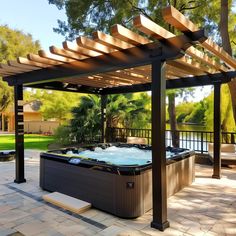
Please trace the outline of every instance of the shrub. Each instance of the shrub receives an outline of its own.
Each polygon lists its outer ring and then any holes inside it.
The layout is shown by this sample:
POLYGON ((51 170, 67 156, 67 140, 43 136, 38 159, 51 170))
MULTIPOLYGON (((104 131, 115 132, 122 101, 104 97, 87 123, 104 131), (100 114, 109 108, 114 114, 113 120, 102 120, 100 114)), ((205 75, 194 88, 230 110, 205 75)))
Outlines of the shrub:
POLYGON ((59 126, 55 132, 55 138, 58 143, 65 145, 69 145, 73 143, 74 138, 71 131, 71 127, 67 126, 62 126, 64 125, 60 126, 59 126))

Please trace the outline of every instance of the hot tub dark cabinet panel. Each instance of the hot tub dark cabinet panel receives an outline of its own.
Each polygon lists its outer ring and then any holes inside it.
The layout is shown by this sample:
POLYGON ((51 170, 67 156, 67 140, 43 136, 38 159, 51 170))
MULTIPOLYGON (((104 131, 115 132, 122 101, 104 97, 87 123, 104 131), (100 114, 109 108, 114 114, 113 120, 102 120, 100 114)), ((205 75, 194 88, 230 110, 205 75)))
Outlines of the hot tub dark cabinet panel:
POLYGON ((171 196, 185 187, 191 185, 195 180, 195 155, 193 155, 188 157, 169 164, 167 164, 167 168, 166 172, 167 178, 167 197, 171 196))
POLYGON ((48 191, 57 191, 91 203, 96 208, 106 211, 123 218, 132 218, 137 217, 143 214, 147 211, 151 209, 151 198, 150 191, 146 195, 145 189, 152 187, 147 185, 144 189, 144 181, 146 178, 147 173, 142 173, 139 175, 119 175, 96 170, 81 167, 51 160, 41 158, 40 163, 41 166, 40 171, 40 187, 48 191))
MULTIPOLYGON (((50 153, 42 153, 40 160, 40 187, 49 191, 57 191, 80 199, 91 203, 94 207, 123 218, 134 218, 142 215, 152 208, 152 181, 151 164, 135 167, 125 167, 125 168, 109 165, 99 163, 95 164, 90 162, 81 163, 77 165, 70 164, 68 161, 70 158, 50 153)), ((168 161, 167 167, 167 193, 168 197, 179 191, 184 187, 190 185, 194 180, 195 175, 194 170, 194 156, 192 152, 191 155, 185 155, 184 158, 178 158, 175 160, 168 161)))

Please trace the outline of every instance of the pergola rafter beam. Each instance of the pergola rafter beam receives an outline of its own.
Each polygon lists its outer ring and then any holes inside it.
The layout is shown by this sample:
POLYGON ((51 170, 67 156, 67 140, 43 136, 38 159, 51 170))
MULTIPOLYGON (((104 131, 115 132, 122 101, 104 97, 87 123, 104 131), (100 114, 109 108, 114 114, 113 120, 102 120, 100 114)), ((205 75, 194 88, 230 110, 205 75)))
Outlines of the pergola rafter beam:
POLYGON ((77 40, 76 41, 79 46, 86 48, 90 50, 93 50, 103 54, 104 53, 111 53, 117 50, 115 49, 114 49, 108 46, 106 46, 100 43, 88 38, 84 37, 79 37, 75 39, 77 40))
POLYGON ((36 70, 40 69, 40 67, 28 65, 20 64, 19 62, 10 60, 9 59, 8 64, 9 66, 18 68, 23 69, 36 70))
POLYGON ((64 49, 72 52, 79 53, 77 54, 82 55, 90 57, 94 57, 102 55, 103 54, 92 50, 87 49, 80 46, 75 42, 71 42, 65 41, 62 44, 64 49))
POLYGON ((145 45, 141 45, 131 48, 114 52, 109 54, 105 54, 98 57, 93 58, 89 58, 82 61, 74 62, 81 65, 76 68, 68 64, 63 64, 59 62, 49 59, 40 57, 39 55, 31 54, 28 55, 29 59, 35 62, 44 63, 48 63, 55 66, 48 68, 44 68, 40 70, 34 71, 27 73, 17 75, 10 77, 5 78, 6 81, 8 81, 9 85, 18 84, 29 84, 40 83, 59 80, 64 79, 67 77, 77 77, 86 76, 118 70, 150 64, 152 61, 157 59, 162 60, 169 60, 177 58, 181 56, 182 50, 191 44, 192 39, 201 41, 205 39, 204 31, 198 31, 193 33, 187 37, 182 35, 174 37, 180 42, 180 37, 182 44, 177 48, 169 48, 163 41, 162 46, 158 43, 153 42, 145 45))
MULTIPOLYGON (((71 80, 71 85, 77 85, 79 89, 77 90, 67 89, 65 85, 66 82, 51 82, 34 85, 30 85, 25 87, 30 87, 37 88, 57 90, 71 92, 76 92, 96 94, 114 94, 125 93, 138 92, 151 91, 151 83, 141 84, 136 84, 132 85, 115 87, 111 88, 95 88, 83 85, 73 84, 71 80)), ((231 81, 236 76, 236 72, 228 72, 224 74, 223 73, 219 73, 209 76, 210 75, 205 75, 192 77, 188 77, 170 80, 166 80, 166 89, 171 89, 186 88, 193 87, 210 85, 214 85, 216 82, 221 83, 227 83, 231 81)))
POLYGON ((152 41, 130 30, 121 25, 117 24, 113 26, 112 25, 111 32, 112 36, 113 36, 130 44, 136 45, 136 46, 141 44, 142 45, 148 44, 152 42, 152 41))
POLYGON ((63 49, 58 48, 54 46, 51 46, 50 48, 50 52, 57 55, 72 59, 78 60, 82 60, 88 58, 87 56, 84 56, 74 52, 63 49))
MULTIPOLYGON (((235 76, 236 78, 236 71, 232 72, 222 73, 218 73, 210 76, 208 75, 202 75, 198 76, 181 78, 177 79, 169 80, 166 81, 166 89, 172 89, 185 88, 203 86, 209 85, 213 85, 217 82, 223 83, 227 83, 231 81, 235 76)), ((147 83, 145 84, 139 84, 131 86, 126 86, 115 88, 106 88, 102 89, 99 93, 104 94, 113 94, 126 93, 137 92, 150 91, 151 89, 151 83, 147 83)))
POLYGON ((24 65, 33 66, 41 68, 45 68, 50 67, 50 66, 46 64, 33 61, 30 60, 26 58, 20 57, 18 57, 17 60, 18 63, 24 65))
POLYGON ((94 40, 98 42, 114 49, 120 50, 121 49, 127 49, 133 47, 134 47, 134 45, 121 40, 112 36, 99 31, 97 31, 93 33, 93 36, 94 40))

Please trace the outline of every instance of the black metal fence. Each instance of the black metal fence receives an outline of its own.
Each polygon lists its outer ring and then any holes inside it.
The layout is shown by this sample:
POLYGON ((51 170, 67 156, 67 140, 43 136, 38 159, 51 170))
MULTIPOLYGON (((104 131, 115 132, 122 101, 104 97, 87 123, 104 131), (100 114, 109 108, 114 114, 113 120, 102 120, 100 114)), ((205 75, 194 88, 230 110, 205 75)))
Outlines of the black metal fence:
MULTIPOLYGON (((214 132, 208 131, 174 131, 176 132, 178 137, 179 137, 179 145, 181 148, 185 148, 193 150, 197 152, 203 153, 208 152, 208 143, 212 143, 214 138, 214 132)), ((127 141, 127 137, 137 137, 146 138, 148 144, 151 144, 151 129, 140 129, 126 128, 108 127, 107 130, 107 141, 112 142, 125 142, 127 141)), ((236 144, 236 132, 222 132, 222 138, 221 142, 223 143, 236 144)), ((168 130, 166 130, 166 146, 172 146, 172 131, 168 130)))

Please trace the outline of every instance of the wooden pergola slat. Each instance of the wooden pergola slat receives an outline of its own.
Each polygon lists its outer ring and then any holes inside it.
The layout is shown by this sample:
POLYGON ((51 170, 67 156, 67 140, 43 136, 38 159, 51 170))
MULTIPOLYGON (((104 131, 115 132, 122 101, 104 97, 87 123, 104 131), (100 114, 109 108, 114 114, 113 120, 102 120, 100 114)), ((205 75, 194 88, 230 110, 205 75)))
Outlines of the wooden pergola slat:
POLYGON ((118 80, 121 78, 114 78, 107 76, 101 75, 103 76, 99 75, 96 75, 92 76, 94 80, 105 84, 106 85, 112 85, 119 86, 121 84, 128 84, 127 81, 122 80, 118 80))
POLYGON ((13 61, 9 60, 8 63, 9 66, 11 66, 24 69, 25 68, 26 69, 33 70, 37 70, 41 68, 41 67, 32 66, 28 65, 24 65, 17 62, 18 61, 13 61))
POLYGON ((103 54, 104 53, 111 53, 115 51, 115 49, 111 48, 100 43, 88 38, 84 37, 80 37, 76 38, 76 41, 79 46, 86 48, 90 50, 93 50, 103 54))
POLYGON ((93 81, 95 89, 97 86, 97 88, 101 88, 106 87, 107 84, 103 82, 101 82, 87 78, 88 77, 80 77, 79 79, 75 78, 67 78, 62 81, 66 82, 79 85, 85 85, 89 86, 91 83, 91 81, 93 81))
POLYGON ((49 65, 42 63, 32 61, 27 58, 19 57, 18 56, 17 61, 19 64, 33 66, 41 68, 45 68, 49 67, 49 65))
POLYGON ((216 70, 220 71, 225 72, 229 71, 229 69, 223 65, 220 64, 215 61, 205 54, 199 50, 195 48, 193 46, 191 47, 186 50, 187 54, 195 58, 196 58, 202 62, 208 65, 209 66, 213 66, 216 70))
POLYGON ((5 77, 13 75, 16 73, 14 72, 7 71, 5 70, 0 68, 0 75, 4 77, 7 76, 5 77))
POLYGON ((117 24, 113 26, 112 25, 111 32, 112 36, 119 38, 119 39, 131 44, 135 45, 146 44, 150 43, 151 41, 148 39, 128 29, 121 25, 117 24))
MULTIPOLYGON (((170 41, 168 42, 173 42, 168 39, 170 39, 176 36, 175 35, 147 18, 141 15, 138 16, 133 19, 133 25, 138 29, 144 33, 156 39, 161 40, 165 39, 170 41)), ((228 69, 224 67, 224 66, 217 63, 210 58, 205 54, 192 46, 186 50, 186 53, 199 60, 209 65, 214 67, 218 70, 224 71, 228 71, 228 69)))
POLYGON ((71 59, 67 57, 54 54, 47 52, 43 51, 45 50, 40 50, 38 53, 40 57, 55 61, 57 62, 66 63, 74 62, 76 60, 72 59, 71 59))
POLYGON ((63 80, 63 81, 68 82, 73 84, 84 85, 88 85, 88 86, 93 82, 96 87, 103 88, 111 86, 113 86, 128 85, 132 83, 127 83, 127 81, 119 81, 119 78, 117 78, 118 80, 115 79, 108 76, 104 76, 94 75, 96 76, 81 77, 77 79, 76 78, 72 78, 63 80))
POLYGON ((196 71, 201 71, 205 73, 212 74, 216 72, 216 70, 207 68, 207 67, 197 62, 193 62, 190 58, 189 60, 186 56, 183 57, 179 59, 176 59, 175 61, 186 66, 187 67, 194 69, 198 70, 196 71))
POLYGON ((13 66, 8 66, 10 65, 0 63, 0 68, 6 71, 6 72, 10 71, 9 72, 21 73, 25 72, 32 71, 32 69, 25 68, 21 68, 13 66))
POLYGON ((135 46, 131 44, 121 40, 112 36, 99 31, 97 31, 93 33, 93 36, 94 40, 111 48, 118 50, 123 49, 127 49, 135 46))
POLYGON ((81 55, 77 53, 63 49, 58 48, 54 46, 51 46, 50 48, 50 52, 57 55, 72 59, 77 60, 82 60, 88 58, 87 56, 81 55))
POLYGON ((44 64, 48 66, 62 65, 64 63, 56 61, 51 59, 45 58, 42 57, 36 54, 28 54, 27 56, 29 60, 35 62, 44 64))
POLYGON ((118 77, 128 79, 131 81, 141 82, 145 83, 149 81, 147 78, 143 77, 138 77, 127 73, 123 71, 114 71, 116 72, 112 72, 106 73, 112 76, 118 76, 116 77, 120 78, 118 77))
POLYGON ((132 81, 129 79, 119 77, 115 76, 105 73, 106 74, 101 74, 101 75, 99 74, 95 76, 99 76, 105 79, 106 80, 113 80, 118 82, 119 83, 130 85, 132 85, 134 83, 139 83, 136 81, 132 81))
MULTIPOLYGON (((163 16, 166 22, 167 22, 176 28, 183 32, 193 32, 198 30, 198 28, 193 22, 188 19, 181 13, 178 10, 171 6, 168 6, 162 10, 163 16)), ((233 68, 236 69, 236 60, 235 60, 221 47, 220 47, 209 38, 201 44, 202 46, 212 53, 218 57, 233 68)))
POLYGON ((66 50, 74 52, 79 54, 82 55, 90 57, 94 57, 102 55, 103 54, 92 50, 87 49, 80 46, 77 43, 65 41, 64 43, 63 41, 63 48, 66 50))
POLYGON ((188 66, 187 68, 184 62, 182 61, 178 61, 174 60, 176 61, 168 61, 167 64, 180 69, 183 70, 187 71, 188 73, 188 74, 197 76, 199 75, 206 74, 200 70, 196 69, 194 66, 190 67, 188 66))

